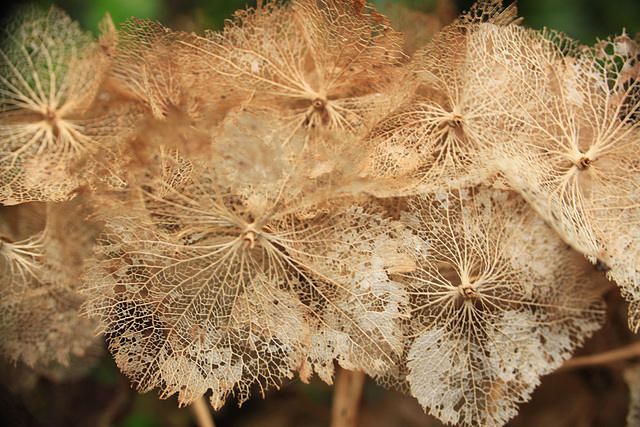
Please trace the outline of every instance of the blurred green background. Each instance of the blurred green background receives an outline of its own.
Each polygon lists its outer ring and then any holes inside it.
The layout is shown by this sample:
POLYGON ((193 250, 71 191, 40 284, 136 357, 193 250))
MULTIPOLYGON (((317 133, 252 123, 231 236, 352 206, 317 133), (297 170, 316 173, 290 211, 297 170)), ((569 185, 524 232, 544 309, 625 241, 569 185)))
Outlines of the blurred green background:
MULTIPOLYGON (((255 5, 255 0, 230 0, 226 1, 214 0, 89 0, 37 0, 45 7, 55 3, 64 9, 85 28, 96 31, 98 23, 108 11, 116 23, 124 21, 132 16, 160 21, 165 25, 174 29, 199 31, 206 28, 220 29, 225 19, 231 16, 234 10, 245 7, 247 3, 255 5)), ((631 36, 640 32, 640 0, 520 0, 518 4, 519 12, 527 26, 539 29, 547 27, 563 31, 572 37, 588 44, 593 44, 597 38, 605 38, 609 35, 621 33, 623 26, 631 36)), ((402 2, 414 9, 425 11, 433 10, 438 0, 372 0, 378 10, 383 11, 386 4, 394 2, 402 2)), ((473 4, 473 0, 453 0, 456 4, 459 10, 466 10, 473 4)))

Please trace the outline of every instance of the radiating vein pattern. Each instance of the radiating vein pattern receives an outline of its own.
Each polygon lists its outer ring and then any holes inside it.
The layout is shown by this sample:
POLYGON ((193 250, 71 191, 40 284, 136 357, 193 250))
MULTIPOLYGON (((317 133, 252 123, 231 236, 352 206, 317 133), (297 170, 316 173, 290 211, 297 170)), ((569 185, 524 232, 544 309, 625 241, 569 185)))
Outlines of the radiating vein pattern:
POLYGON ((30 201, 61 201, 71 199, 70 193, 79 183, 78 177, 70 173, 70 163, 80 155, 104 148, 104 137, 118 135, 118 122, 130 122, 119 118, 118 111, 101 114, 87 111, 96 95, 109 63, 108 52, 113 34, 107 32, 98 44, 63 12, 55 7, 44 13, 33 7, 18 13, 3 32, 0 42, 0 203, 14 204, 30 201))
MULTIPOLYGON (((406 314, 406 299, 401 286, 388 278, 385 269, 389 263, 381 254, 398 252, 398 243, 386 236, 382 217, 361 208, 316 215, 307 221, 296 218, 294 207, 288 208, 281 197, 294 191, 286 186, 297 181, 286 173, 278 186, 250 186, 251 176, 227 185, 216 175, 234 162, 229 157, 214 167, 192 172, 191 178, 155 194, 143 189, 134 208, 126 211, 116 204, 101 214, 108 224, 97 250, 97 259, 88 266, 86 311, 101 318, 100 332, 104 333, 118 365, 144 390, 161 385, 164 397, 178 392, 181 404, 189 403, 211 389, 213 406, 220 407, 232 391, 244 402, 253 386, 263 391, 299 371, 305 381, 315 370, 327 381, 332 380, 334 359, 347 368, 362 370, 376 376, 393 365, 402 349, 400 321, 406 314)), ((262 166, 274 174, 282 164, 277 161, 262 166)))
POLYGON ((596 295, 588 280, 575 267, 575 254, 542 222, 520 197, 511 193, 481 188, 437 197, 416 197, 410 201, 410 213, 404 217, 416 237, 410 248, 418 268, 409 275, 412 315, 409 332, 411 342, 407 360, 407 377, 412 393, 428 411, 443 421, 461 425, 502 425, 517 413, 516 405, 528 399, 540 376, 556 368, 570 356, 575 346, 597 329, 603 320, 603 303, 596 295), (555 253, 554 259, 548 259, 544 253, 555 253))

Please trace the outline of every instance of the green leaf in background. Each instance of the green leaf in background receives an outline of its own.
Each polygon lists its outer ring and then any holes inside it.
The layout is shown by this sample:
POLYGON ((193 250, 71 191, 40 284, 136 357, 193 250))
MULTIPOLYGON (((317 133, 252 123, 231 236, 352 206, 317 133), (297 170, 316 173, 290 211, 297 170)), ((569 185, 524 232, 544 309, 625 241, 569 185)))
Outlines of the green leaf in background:
POLYGON ((44 8, 48 8, 54 4, 67 12, 72 19, 78 21, 83 29, 91 31, 98 35, 98 25, 108 12, 116 24, 125 21, 132 16, 154 20, 159 20, 163 17, 165 9, 165 1, 161 0, 95 0, 88 2, 81 0, 38 0, 34 2, 44 8))
MULTIPOLYGON (((173 29, 182 29, 186 20, 199 21, 196 30, 207 28, 216 30, 221 28, 225 19, 230 18, 235 10, 255 5, 255 0, 187 0, 179 2, 167 0, 96 0, 89 2, 81 0, 36 0, 41 6, 48 7, 54 3, 63 9, 85 29, 96 32, 98 24, 108 11, 116 24, 134 16, 139 18, 156 20, 173 29)), ((535 29, 550 28, 565 32, 569 36, 586 44, 591 44, 610 35, 621 33, 623 28, 632 36, 640 31, 640 2, 636 0, 618 0, 614 2, 609 0, 519 0, 517 4, 520 17, 524 17, 524 24, 535 29)), ((402 2, 413 10, 432 11, 436 5, 445 0, 368 0, 383 12, 386 5, 402 2)), ((460 12, 469 8, 475 0, 454 0, 460 12)), ((505 5, 513 0, 504 0, 505 5)))
MULTIPOLYGON (((132 17, 137 17, 154 20, 158 20, 163 16, 165 7, 164 2, 157 0, 93 0, 90 8, 85 16, 88 24, 93 26, 103 18, 107 12, 109 13, 116 24, 123 22, 132 17)), ((93 30, 95 28, 89 27, 93 30)))

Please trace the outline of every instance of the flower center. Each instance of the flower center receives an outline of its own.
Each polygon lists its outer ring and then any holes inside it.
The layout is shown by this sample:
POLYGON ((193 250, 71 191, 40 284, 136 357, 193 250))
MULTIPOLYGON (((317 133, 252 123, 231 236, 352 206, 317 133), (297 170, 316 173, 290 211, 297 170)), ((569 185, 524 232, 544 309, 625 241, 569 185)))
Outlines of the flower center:
POLYGON ((460 294, 466 298, 476 298, 479 296, 471 285, 465 285, 467 286, 461 286, 460 288, 460 294))
POLYGON ((452 128, 454 128, 461 127, 463 123, 463 119, 461 115, 460 115, 456 113, 452 115, 452 116, 447 122, 448 125, 452 128))
POLYGON ((583 170, 589 167, 593 160, 587 157, 582 156, 578 161, 576 165, 579 170, 583 170))
POLYGON ((250 249, 254 249, 255 248, 256 240, 259 234, 259 233, 255 228, 255 223, 252 223, 247 226, 247 228, 244 232, 242 239, 243 240, 248 244, 250 249))

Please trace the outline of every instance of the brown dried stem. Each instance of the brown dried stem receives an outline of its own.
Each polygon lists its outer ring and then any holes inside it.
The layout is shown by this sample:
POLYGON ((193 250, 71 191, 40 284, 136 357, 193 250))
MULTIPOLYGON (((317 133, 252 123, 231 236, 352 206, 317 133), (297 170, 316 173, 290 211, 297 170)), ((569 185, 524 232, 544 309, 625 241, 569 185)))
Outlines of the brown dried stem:
POLYGON ((331 421, 331 427, 357 427, 358 423, 360 404, 362 392, 366 377, 365 372, 347 370, 340 367, 336 373, 336 377, 334 387, 331 421))

